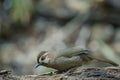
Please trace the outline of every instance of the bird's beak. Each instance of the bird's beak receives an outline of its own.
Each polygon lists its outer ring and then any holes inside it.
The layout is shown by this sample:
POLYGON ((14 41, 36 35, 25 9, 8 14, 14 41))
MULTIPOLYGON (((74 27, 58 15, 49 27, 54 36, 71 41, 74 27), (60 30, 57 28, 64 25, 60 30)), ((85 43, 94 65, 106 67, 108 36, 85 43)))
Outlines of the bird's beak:
POLYGON ((37 68, 43 64, 41 63, 39 63, 34 67, 37 68))

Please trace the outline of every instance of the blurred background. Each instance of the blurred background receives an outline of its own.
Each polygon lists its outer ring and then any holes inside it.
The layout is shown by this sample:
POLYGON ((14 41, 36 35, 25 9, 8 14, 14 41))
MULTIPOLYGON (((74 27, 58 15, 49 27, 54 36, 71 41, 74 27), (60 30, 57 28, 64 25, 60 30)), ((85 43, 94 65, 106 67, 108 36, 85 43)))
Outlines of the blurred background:
MULTIPOLYGON (((15 73, 14 74, 20 75, 29 74, 38 74, 43 73, 47 71, 52 71, 51 69, 40 67, 36 69, 34 68, 37 63, 36 64, 36 59, 39 52, 43 50, 49 50, 53 49, 57 50, 75 46, 80 46, 83 48, 87 48, 94 52, 93 53, 93 54, 98 56, 98 57, 102 55, 105 58, 118 64, 120 64, 120 10, 120 1, 118 0, 0 0, 0 70, 4 69, 11 70, 15 73)), ((93 66, 106 66, 105 63, 99 63, 99 65, 97 61, 97 63, 93 63, 93 66)))

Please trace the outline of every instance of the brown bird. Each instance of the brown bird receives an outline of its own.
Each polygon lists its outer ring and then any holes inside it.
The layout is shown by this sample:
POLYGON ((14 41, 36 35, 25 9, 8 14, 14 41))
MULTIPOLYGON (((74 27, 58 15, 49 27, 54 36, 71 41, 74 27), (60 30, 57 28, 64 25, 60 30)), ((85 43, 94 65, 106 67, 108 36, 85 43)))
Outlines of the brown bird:
POLYGON ((37 58, 37 60, 38 66, 37 64, 36 68, 40 66, 41 65, 46 67, 53 68, 59 71, 65 71, 70 69, 73 68, 81 66, 86 63, 92 61, 93 59, 97 59, 95 60, 106 62, 111 64, 115 66, 119 66, 117 64, 113 62, 101 57, 100 55, 100 57, 96 56, 93 54, 92 53, 90 50, 79 48, 81 47, 74 47, 70 48, 64 49, 57 51, 52 50, 54 51, 44 51, 40 52, 37 58))
POLYGON ((58 51, 44 51, 40 52, 37 58, 37 60, 38 66, 37 64, 36 68, 41 65, 44 66, 51 68, 57 69, 57 70, 61 71, 65 71, 72 68, 81 66, 86 63, 91 61, 92 59, 93 58, 89 55, 90 51, 86 49, 82 49, 78 47, 74 47, 66 49, 65 49, 58 51))

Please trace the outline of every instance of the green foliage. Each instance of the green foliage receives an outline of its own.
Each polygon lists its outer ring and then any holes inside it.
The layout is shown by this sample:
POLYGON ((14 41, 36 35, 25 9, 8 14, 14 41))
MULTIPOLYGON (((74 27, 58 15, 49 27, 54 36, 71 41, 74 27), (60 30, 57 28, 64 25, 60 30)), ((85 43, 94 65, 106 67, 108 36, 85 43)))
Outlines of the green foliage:
POLYGON ((31 14, 33 8, 32 1, 33 0, 11 0, 13 1, 12 4, 13 2, 12 11, 12 17, 14 22, 20 22, 25 23, 29 22, 30 18, 30 14, 31 14))

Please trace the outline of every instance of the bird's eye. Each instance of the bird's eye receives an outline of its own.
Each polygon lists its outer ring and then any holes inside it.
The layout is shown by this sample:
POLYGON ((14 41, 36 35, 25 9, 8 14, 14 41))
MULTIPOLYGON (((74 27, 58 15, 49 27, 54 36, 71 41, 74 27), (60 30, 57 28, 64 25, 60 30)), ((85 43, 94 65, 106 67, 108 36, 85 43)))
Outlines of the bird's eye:
POLYGON ((46 57, 42 57, 41 60, 44 60, 45 58, 46 57))

